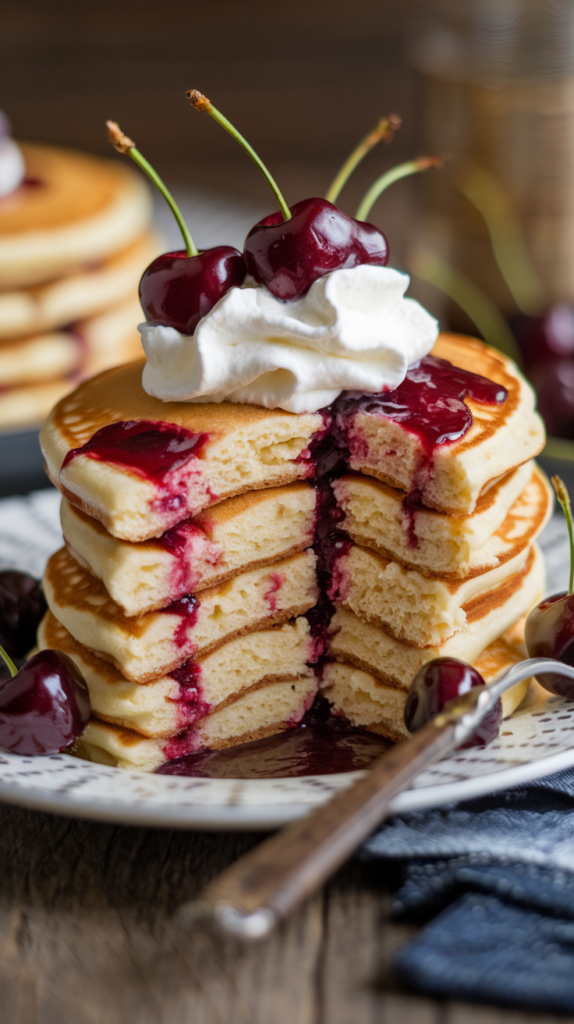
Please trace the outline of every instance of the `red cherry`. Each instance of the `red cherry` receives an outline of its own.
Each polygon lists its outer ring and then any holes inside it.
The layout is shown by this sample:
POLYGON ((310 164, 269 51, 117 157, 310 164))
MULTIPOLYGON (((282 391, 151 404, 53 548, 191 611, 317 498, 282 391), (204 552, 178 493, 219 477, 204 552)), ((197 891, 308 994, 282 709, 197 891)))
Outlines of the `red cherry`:
POLYGON ((84 679, 72 660, 62 652, 55 650, 44 650, 27 661, 17 673, 0 687, 0 747, 16 753, 30 755, 55 753, 65 750, 83 733, 90 716, 90 704, 88 692, 84 679))
POLYGON ((0 573, 0 644, 13 659, 25 656, 35 642, 36 630, 46 610, 46 603, 38 580, 26 573, 15 570, 5 570, 0 573))
POLYGON ((173 327, 183 334, 192 335, 198 323, 232 287, 241 287, 247 272, 241 252, 229 246, 219 246, 189 257, 185 250, 166 253, 158 257, 148 266, 141 279, 139 291, 140 301, 147 321, 153 324, 173 327))
MULTIPOLYGON (((543 657, 554 658, 566 664, 574 666, 574 594, 561 593, 547 598, 531 611, 526 621, 525 630, 525 640, 529 657, 543 657)), ((551 693, 570 699, 574 699, 574 681, 559 675, 548 673, 543 673, 536 676, 539 683, 551 693)))
MULTIPOLYGON (((420 669, 414 677, 405 707, 404 716, 405 725, 410 732, 415 732, 444 709, 450 700, 467 693, 474 687, 486 685, 480 674, 474 667, 455 658, 444 657, 435 659, 420 669)), ((497 737, 502 716, 502 706, 499 700, 496 705, 483 721, 475 733, 463 746, 487 745, 497 737)))
POLYGON ((511 325, 523 355, 525 364, 528 370, 537 365, 547 365, 549 361, 568 359, 574 357, 574 307, 566 303, 562 303, 550 307, 543 316, 533 316, 521 315, 512 319, 511 325))
POLYGON ((362 264, 386 266, 389 256, 388 243, 383 233, 369 223, 355 220, 324 199, 310 198, 299 202, 290 208, 291 219, 285 221, 281 212, 272 214, 256 224, 247 235, 244 248, 244 255, 247 271, 260 283, 265 284, 275 297, 282 300, 295 299, 305 294, 314 281, 336 269, 352 268, 362 264))

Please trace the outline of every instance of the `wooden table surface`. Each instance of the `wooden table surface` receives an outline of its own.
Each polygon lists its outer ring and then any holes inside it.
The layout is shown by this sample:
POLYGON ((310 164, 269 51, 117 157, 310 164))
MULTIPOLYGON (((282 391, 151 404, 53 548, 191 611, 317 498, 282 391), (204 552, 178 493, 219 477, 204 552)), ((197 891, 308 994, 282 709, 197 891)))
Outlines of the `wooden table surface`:
POLYGON ((400 988, 390 969, 391 953, 409 937, 409 928, 388 923, 389 894, 380 870, 352 863, 266 944, 244 948, 215 937, 201 928, 186 934, 173 923, 172 914, 180 902, 193 896, 205 882, 260 839, 254 834, 184 832, 123 827, 73 820, 6 806, 0 807, 0 1021, 12 1024, 256 1024, 550 1024, 563 1018, 423 999, 400 988))

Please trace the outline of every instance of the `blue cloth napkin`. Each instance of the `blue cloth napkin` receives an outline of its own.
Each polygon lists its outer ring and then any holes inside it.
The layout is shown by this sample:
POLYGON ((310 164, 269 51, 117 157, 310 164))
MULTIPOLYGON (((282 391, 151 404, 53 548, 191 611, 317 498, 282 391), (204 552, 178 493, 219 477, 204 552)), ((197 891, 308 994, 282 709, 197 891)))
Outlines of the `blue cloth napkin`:
POLYGON ((574 1013, 574 768, 529 785, 442 809, 407 814, 393 819, 362 848, 361 859, 401 862, 402 883, 394 898, 394 915, 425 923, 416 938, 399 951, 393 966, 409 988, 415 988, 430 995, 574 1013))

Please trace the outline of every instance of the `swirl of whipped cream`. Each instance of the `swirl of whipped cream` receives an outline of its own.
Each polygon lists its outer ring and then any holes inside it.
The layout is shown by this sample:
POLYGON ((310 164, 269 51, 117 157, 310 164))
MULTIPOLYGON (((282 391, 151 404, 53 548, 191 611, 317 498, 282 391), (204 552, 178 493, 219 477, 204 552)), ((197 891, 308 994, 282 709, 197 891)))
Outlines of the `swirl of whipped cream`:
POLYGON ((175 328, 142 324, 139 328, 147 360, 143 373, 143 386, 147 393, 165 401, 216 402, 227 400, 300 413, 313 412, 332 403, 344 389, 372 393, 395 388, 403 381, 408 367, 430 352, 438 335, 438 323, 416 301, 404 298, 410 277, 390 268, 364 265, 350 269, 336 270, 315 281, 304 298, 285 302, 276 299, 266 288, 249 281, 241 288, 232 288, 199 323, 193 337, 183 336, 175 328))
POLYGON ((0 109, 0 197, 6 196, 17 189, 25 177, 26 170, 23 156, 19 148, 10 136, 10 123, 4 113, 0 109))

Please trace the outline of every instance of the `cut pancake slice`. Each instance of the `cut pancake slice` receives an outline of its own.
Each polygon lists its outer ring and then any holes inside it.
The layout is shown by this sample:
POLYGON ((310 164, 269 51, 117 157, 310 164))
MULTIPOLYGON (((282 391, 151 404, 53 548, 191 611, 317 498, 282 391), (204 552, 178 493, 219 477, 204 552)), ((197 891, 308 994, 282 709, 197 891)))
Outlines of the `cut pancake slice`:
POLYGON ((162 607, 185 594, 208 588, 254 566, 270 564, 280 558, 304 549, 312 543, 315 518, 316 491, 307 483, 300 482, 282 487, 246 493, 223 501, 172 528, 161 538, 136 544, 112 537, 97 520, 87 516, 63 499, 61 510, 62 529, 67 546, 78 562, 102 580, 109 594, 129 616, 162 607))
POLYGON ((44 588, 49 608, 76 640, 117 667, 125 677, 135 682, 144 682, 169 672, 193 656, 206 653, 235 636, 278 623, 303 614, 317 602, 314 552, 307 551, 276 562, 271 566, 243 573, 223 583, 177 601, 162 610, 128 618, 106 592, 101 582, 80 566, 64 547, 49 559, 44 580, 44 588))
POLYGON ((408 503, 403 492, 363 475, 347 475, 334 482, 333 489, 339 506, 346 514, 340 525, 356 543, 373 549, 385 556, 422 571, 447 577, 462 577, 483 572, 498 565, 521 540, 521 534, 538 516, 543 527, 551 512, 553 500, 545 476, 535 464, 529 462, 513 471, 479 499, 475 512, 467 516, 453 516, 408 503))
POLYGON ((303 616, 285 624, 234 638, 207 655, 185 663, 169 675, 161 676, 144 685, 127 681, 114 666, 98 657, 77 642, 49 610, 38 629, 38 645, 40 649, 49 648, 58 649, 70 656, 83 674, 89 690, 92 712, 94 716, 151 738, 175 736, 204 716, 228 705, 243 693, 269 683, 312 675, 306 664, 312 652, 308 621, 303 616))
POLYGON ((416 493, 424 505, 441 511, 468 514, 473 512, 481 494, 507 473, 536 456, 542 449, 545 439, 543 422, 534 410, 535 392, 508 358, 479 342, 462 336, 441 335, 432 353, 456 366, 500 384, 508 390, 508 399, 500 405, 481 404, 467 397, 465 401, 473 416, 471 428, 458 440, 442 444, 427 452, 415 432, 377 412, 357 411, 345 428, 350 453, 349 468, 368 474, 410 494, 416 493))
POLYGON ((176 402, 164 403, 147 395, 141 386, 142 361, 103 373, 82 385, 52 411, 41 432, 41 443, 50 477, 72 503, 101 522, 114 537, 139 542, 163 534, 165 530, 223 498, 248 491, 289 483, 312 475, 308 446, 312 435, 323 426, 320 414, 299 415, 247 405, 228 403, 189 404, 176 402), (64 459, 74 449, 75 453, 64 467, 64 459), (107 428, 97 439, 92 437, 103 428, 107 428), (90 440, 90 447, 78 452, 90 440))
MULTIPOLYGON (((345 663, 333 662, 325 667, 321 689, 322 694, 331 702, 333 713, 340 715, 353 724, 398 741, 410 735, 404 723, 404 709, 407 698, 407 691, 389 687, 372 674, 345 663)), ((479 656, 471 662, 487 683, 491 683, 511 667, 525 658, 524 647, 513 631, 496 640, 479 656)), ((526 678, 502 695, 503 717, 508 718, 524 699, 531 680, 526 678)))
POLYGON ((442 579, 436 576, 424 576, 416 570, 408 569, 365 548, 353 545, 336 561, 332 598, 368 622, 373 622, 407 644, 422 647, 441 643, 465 626, 485 608, 499 604, 520 585, 522 579, 532 567, 534 556, 532 549, 527 547, 501 565, 482 574, 461 580, 442 579))
POLYGON ((542 598, 545 583, 543 558, 535 548, 533 561, 530 569, 499 595, 500 600, 483 601, 464 629, 456 633, 440 645, 419 648, 402 643, 374 624, 363 621, 349 610, 338 608, 331 622, 332 635, 329 645, 329 655, 379 677, 380 681, 393 687, 408 689, 415 674, 422 666, 437 657, 453 657, 472 662, 502 633, 508 630, 542 598))
POLYGON ((311 705, 317 692, 318 684, 314 676, 305 675, 294 679, 268 683, 241 696, 237 700, 205 717, 180 735, 167 740, 144 738, 136 732, 92 718, 81 739, 75 744, 74 752, 89 760, 119 767, 151 771, 169 760, 204 749, 220 749, 273 735, 297 724, 311 705))
POLYGON ((151 199, 146 185, 136 173, 119 163, 64 149, 22 144, 28 179, 35 179, 36 185, 23 185, 3 201, 0 211, 0 289, 4 290, 36 285, 76 271, 127 247, 147 230, 151 215, 151 199))
POLYGON ((15 291, 0 292, 0 339, 10 339, 38 332, 43 332, 66 325, 94 314, 137 293, 138 283, 144 269, 158 252, 158 242, 151 233, 146 233, 120 252, 75 274, 54 280, 41 286, 15 291))

